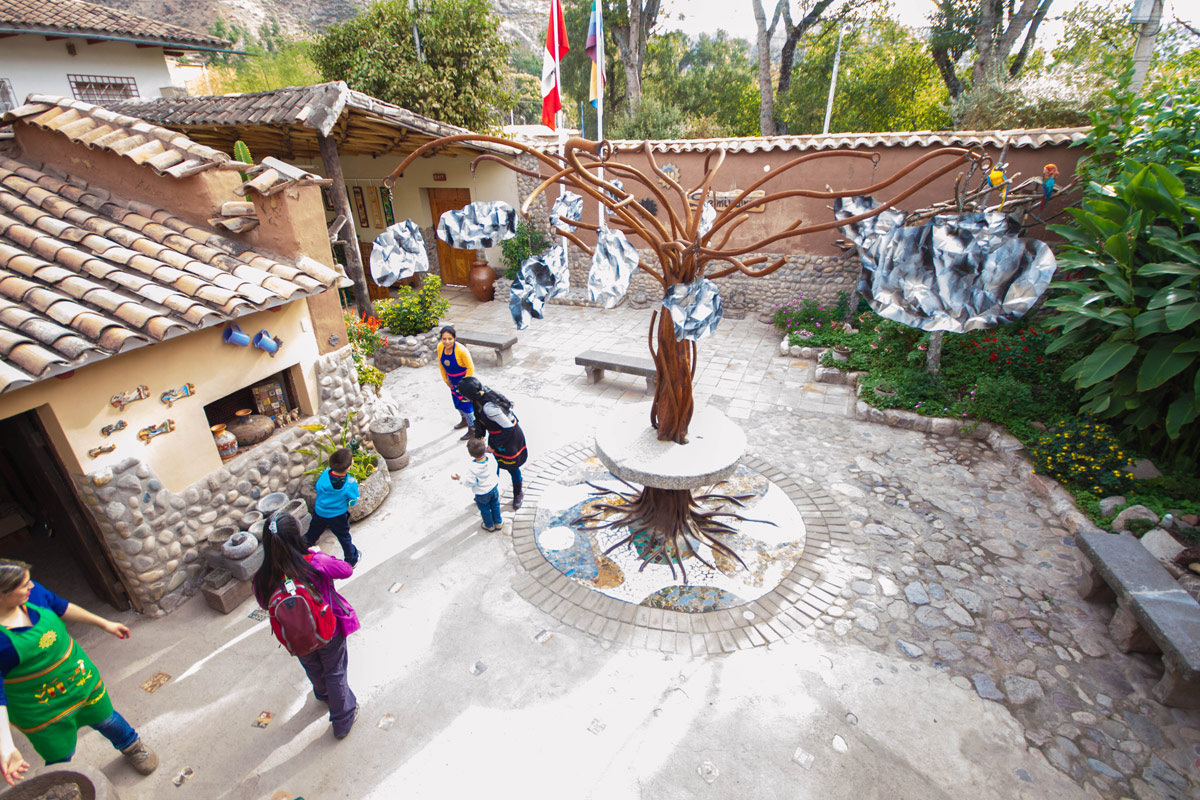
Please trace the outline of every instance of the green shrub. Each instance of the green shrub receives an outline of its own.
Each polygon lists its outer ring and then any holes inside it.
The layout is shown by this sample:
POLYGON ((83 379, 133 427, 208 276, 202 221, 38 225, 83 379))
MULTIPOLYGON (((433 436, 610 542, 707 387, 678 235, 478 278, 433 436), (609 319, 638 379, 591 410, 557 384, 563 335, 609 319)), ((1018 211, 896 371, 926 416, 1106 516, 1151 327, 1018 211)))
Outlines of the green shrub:
POLYGON ((1120 494, 1132 485, 1133 475, 1125 471, 1130 459, 1109 427, 1088 417, 1061 420, 1041 437, 1030 449, 1030 455, 1036 472, 1049 476, 1066 486, 1099 494, 1120 494))
POLYGON ((449 309, 449 301, 442 297, 440 293, 442 282, 437 276, 426 275, 420 291, 415 291, 410 287, 400 287, 395 298, 377 301, 374 305, 379 320, 396 335, 409 336, 427 332, 437 326, 441 318, 449 309))
POLYGON ((327 468, 330 456, 340 448, 347 447, 352 451, 353 461, 347 473, 359 481, 364 480, 377 469, 376 461, 380 457, 375 451, 360 447, 358 441, 350 438, 350 424, 357 412, 349 412, 344 426, 336 439, 324 425, 318 424, 300 426, 301 428, 321 434, 315 440, 316 449, 304 448, 297 448, 296 452, 315 458, 319 462, 317 466, 302 474, 318 476, 327 468))
POLYGON ((539 227, 522 218, 518 221, 516 236, 501 243, 502 261, 504 265, 503 276, 510 280, 514 280, 521 265, 530 257, 534 255, 540 255, 552 245, 552 239, 539 227))

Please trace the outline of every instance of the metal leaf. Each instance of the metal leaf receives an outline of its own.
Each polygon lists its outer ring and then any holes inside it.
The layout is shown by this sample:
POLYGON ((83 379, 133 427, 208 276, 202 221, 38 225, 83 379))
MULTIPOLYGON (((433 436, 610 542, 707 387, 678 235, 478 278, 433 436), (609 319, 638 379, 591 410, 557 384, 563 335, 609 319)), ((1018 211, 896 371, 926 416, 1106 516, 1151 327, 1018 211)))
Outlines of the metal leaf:
POLYGON ((419 226, 411 219, 407 219, 388 228, 375 239, 370 258, 370 267, 372 279, 380 286, 387 287, 402 279, 410 277, 420 272, 427 272, 429 268, 429 260, 424 241, 419 226))
POLYGON ((440 217, 437 228, 437 237, 452 247, 463 249, 475 249, 493 246, 516 235, 516 210, 504 201, 470 203, 462 209, 444 212, 440 217))
POLYGON ((639 262, 639 257, 635 248, 619 230, 603 229, 597 233, 597 240, 588 279, 588 296, 590 301, 600 303, 606 308, 613 308, 622 300, 628 288, 631 277, 639 262))
POLYGON ((581 219, 583 208, 583 196, 565 190, 553 203, 550 214, 550 225, 555 228, 560 228, 569 232, 574 232, 577 228, 568 222, 577 222, 581 219))
POLYGON ((688 339, 696 341, 713 333, 722 318, 722 302, 717 285, 709 279, 702 277, 691 283, 685 284, 676 284, 670 287, 664 296, 663 305, 672 318, 676 340, 681 341, 688 339))

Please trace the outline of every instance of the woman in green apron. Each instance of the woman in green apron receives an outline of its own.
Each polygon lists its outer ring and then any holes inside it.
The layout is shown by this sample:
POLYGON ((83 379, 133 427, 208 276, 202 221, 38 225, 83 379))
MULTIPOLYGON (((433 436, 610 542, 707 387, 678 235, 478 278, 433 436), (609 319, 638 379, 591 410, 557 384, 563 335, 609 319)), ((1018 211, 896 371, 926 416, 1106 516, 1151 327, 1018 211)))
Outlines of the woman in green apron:
POLYGON ((89 725, 104 734, 139 773, 148 774, 156 768, 159 760, 122 716, 113 710, 112 702, 94 664, 66 630, 63 621, 88 623, 124 640, 131 634, 125 625, 107 620, 63 599, 31 580, 28 563, 0 558, 0 677, 4 678, 0 694, 0 767, 7 782, 13 784, 22 779, 29 766, 14 744, 10 723, 22 731, 47 764, 69 761, 74 754, 79 726, 89 725))

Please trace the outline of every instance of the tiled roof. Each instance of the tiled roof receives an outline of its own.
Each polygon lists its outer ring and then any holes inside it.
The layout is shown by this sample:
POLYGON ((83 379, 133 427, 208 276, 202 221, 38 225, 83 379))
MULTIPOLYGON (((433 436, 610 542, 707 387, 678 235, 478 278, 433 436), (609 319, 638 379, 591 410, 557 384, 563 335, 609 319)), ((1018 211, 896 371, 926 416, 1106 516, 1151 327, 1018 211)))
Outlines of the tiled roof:
MULTIPOLYGON (((253 93, 180 98, 128 99, 109 104, 109 108, 184 132, 191 138, 225 149, 240 137, 256 154, 257 150, 289 158, 316 156, 319 151, 315 134, 335 137, 341 154, 372 154, 409 152, 432 139, 471 132, 466 129, 443 123, 350 89, 343 80, 328 83, 253 93)), ((481 143, 459 143, 446 150, 467 153, 492 152, 512 155, 512 149, 481 143)))
MULTIPOLYGON (((797 150, 850 149, 895 146, 949 146, 1038 147, 1073 143, 1086 137, 1090 127, 1073 128, 996 130, 990 131, 932 131, 877 133, 859 133, 680 140, 657 140, 649 142, 655 152, 666 153, 703 152, 722 150, 729 152, 763 152, 775 150, 797 150)), ((643 142, 630 140, 612 140, 611 145, 620 152, 641 150, 643 142)))
POLYGON ((50 168, 0 156, 0 392, 11 390, 136 347, 216 325, 245 314, 325 291, 341 279, 340 273, 305 256, 293 266, 259 254, 213 230, 199 227, 150 204, 120 198, 50 168))
POLYGON ((250 165, 235 161, 225 153, 194 142, 182 134, 82 101, 43 95, 30 95, 26 104, 9 111, 0 118, 0 123, 10 123, 19 120, 43 129, 54 131, 90 148, 106 150, 147 166, 157 173, 181 178, 210 169, 247 170, 250 165))
POLYGON ((183 49, 227 49, 230 42, 173 25, 127 12, 77 0, 0 0, 0 32, 9 33, 55 34, 85 38, 92 36, 117 36, 141 43, 159 43, 183 49))

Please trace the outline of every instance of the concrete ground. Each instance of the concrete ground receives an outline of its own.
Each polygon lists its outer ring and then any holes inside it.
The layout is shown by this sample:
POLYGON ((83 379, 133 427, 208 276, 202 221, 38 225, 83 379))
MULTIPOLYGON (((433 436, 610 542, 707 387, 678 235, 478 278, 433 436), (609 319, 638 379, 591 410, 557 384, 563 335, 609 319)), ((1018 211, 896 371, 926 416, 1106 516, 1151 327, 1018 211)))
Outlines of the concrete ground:
MULTIPOLYGON (((527 580, 507 532, 486 534, 468 492, 448 479, 466 456, 437 366, 391 372, 385 385, 410 421, 411 466, 393 475, 392 493, 379 510, 352 530, 365 558, 341 590, 357 608, 364 628, 350 639, 350 677, 362 709, 351 736, 336 742, 297 662, 278 647, 250 601, 223 617, 196 598, 162 620, 112 613, 134 629, 131 641, 117 641, 90 627, 75 633, 102 670, 116 703, 162 757, 158 772, 142 779, 94 731, 82 734, 76 758, 103 769, 125 798, 454 798, 472 796, 651 798, 1194 798, 1200 795, 1200 712, 1163 709, 1148 694, 1162 671, 1156 658, 1116 653, 1105 631, 1110 609, 1079 602, 1072 584, 1079 571, 1070 536, 1014 471, 977 442, 860 423, 848 417, 849 390, 811 382, 812 364, 777 356, 778 333, 754 320, 726 320, 702 346, 696 398, 722 408, 748 431, 751 451, 812 491, 832 497, 850 530, 849 541, 823 555, 818 569, 842 586, 809 624, 772 643, 717 656, 663 653, 590 636, 525 602, 514 587, 527 580), (151 694, 138 688, 159 671, 172 677, 151 694), (252 725, 263 710, 274 715, 265 729, 252 725)), ((595 422, 615 406, 647 400, 642 380, 616 375, 589 386, 572 357, 592 347, 643 355, 650 311, 552 306, 520 336, 514 364, 497 369, 486 352, 474 353, 480 378, 514 399, 531 447, 530 473, 543 455, 587 439, 595 422)), ((456 294, 448 320, 464 329, 511 331, 506 307, 456 294)))

